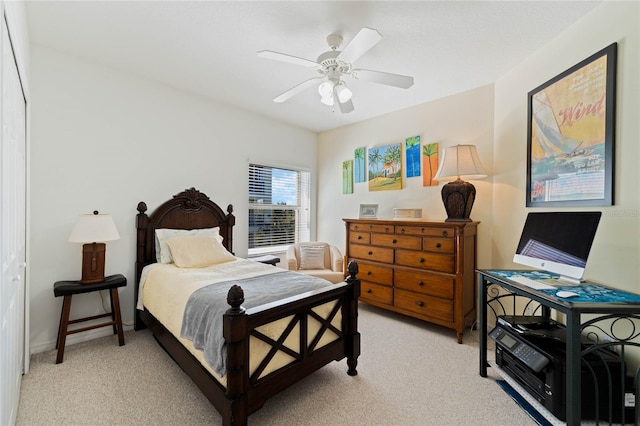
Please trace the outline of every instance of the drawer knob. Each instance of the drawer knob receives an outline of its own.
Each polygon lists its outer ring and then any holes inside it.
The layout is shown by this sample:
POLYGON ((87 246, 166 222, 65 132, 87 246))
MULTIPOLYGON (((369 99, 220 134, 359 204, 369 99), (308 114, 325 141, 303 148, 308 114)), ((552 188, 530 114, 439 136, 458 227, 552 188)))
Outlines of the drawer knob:
POLYGON ((419 261, 420 263, 424 263, 425 261, 425 259, 424 258, 420 258, 419 261))
POLYGON ((424 284, 424 282, 423 281, 419 281, 416 283, 420 286, 423 286, 424 284))
POLYGON ((358 235, 360 236, 357 236, 357 239, 360 240, 362 239, 362 236, 358 235))
POLYGON ((369 250, 368 255, 372 255, 373 253, 374 252, 370 251, 369 250))
POLYGON ((367 289, 366 293, 367 292, 368 293, 372 293, 372 290, 371 289, 367 289))
POLYGON ((368 272, 365 274, 370 275, 373 273, 371 271, 366 271, 368 272))
POLYGON ((387 226, 385 229, 385 232, 389 232, 389 228, 387 226))
POLYGON ((424 307, 424 305, 425 305, 423 301, 417 301, 416 304, 420 307, 424 307))
POLYGON ((357 225, 353 227, 354 230, 358 230, 358 226, 357 225))
POLYGON ((440 248, 441 247, 441 243, 436 243, 435 246, 436 248, 440 248))
POLYGON ((405 233, 405 229, 403 227, 401 230, 401 233, 405 233))
POLYGON ((442 234, 444 236, 448 236, 448 231, 443 231, 442 234))
POLYGON ((397 241, 398 240, 394 239, 392 241, 393 244, 397 243, 397 241))

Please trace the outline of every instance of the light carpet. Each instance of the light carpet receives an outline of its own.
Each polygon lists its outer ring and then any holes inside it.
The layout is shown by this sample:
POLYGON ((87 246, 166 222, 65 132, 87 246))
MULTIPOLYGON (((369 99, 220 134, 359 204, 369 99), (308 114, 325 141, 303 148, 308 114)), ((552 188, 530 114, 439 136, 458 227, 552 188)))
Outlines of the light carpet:
MULTIPOLYGON (((332 363, 287 389, 268 401, 262 409, 250 416, 249 425, 531 425, 537 424, 495 383, 500 377, 490 369, 490 378, 481 378, 478 373, 478 332, 466 330, 463 344, 457 344, 454 331, 366 305, 360 304, 359 327, 362 337, 362 354, 359 359, 357 377, 348 377, 346 361, 332 363)), ((23 377, 16 425, 179 425, 221 424, 221 417, 205 397, 157 343, 148 330, 125 333, 125 345, 120 348, 114 335, 66 347, 64 363, 55 365, 55 350, 32 355, 30 372, 23 377)))

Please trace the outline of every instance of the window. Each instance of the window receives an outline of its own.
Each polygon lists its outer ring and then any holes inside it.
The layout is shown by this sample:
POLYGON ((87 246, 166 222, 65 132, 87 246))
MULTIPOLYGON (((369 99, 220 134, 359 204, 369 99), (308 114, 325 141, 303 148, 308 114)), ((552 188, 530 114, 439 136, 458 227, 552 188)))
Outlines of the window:
POLYGON ((255 255, 283 251, 292 243, 310 241, 310 173, 306 171, 279 168, 254 164, 249 164, 249 234, 248 255, 255 255))

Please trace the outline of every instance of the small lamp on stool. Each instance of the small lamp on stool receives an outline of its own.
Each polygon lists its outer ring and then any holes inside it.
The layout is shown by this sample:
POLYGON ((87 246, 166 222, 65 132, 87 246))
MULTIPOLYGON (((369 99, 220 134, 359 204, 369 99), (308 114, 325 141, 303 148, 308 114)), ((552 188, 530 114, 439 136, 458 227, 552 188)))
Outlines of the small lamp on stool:
POLYGON ((120 238, 118 231, 111 215, 105 214, 100 214, 96 210, 91 214, 86 214, 80 215, 77 222, 74 227, 69 238, 69 242, 78 242, 83 243, 82 273, 81 284, 88 284, 97 283, 105 281, 104 271, 106 246, 103 242, 116 240, 120 238))
POLYGON ((488 176, 480 162, 475 145, 457 145, 452 147, 448 147, 443 154, 438 171, 434 177, 435 180, 445 180, 454 178, 457 179, 444 185, 441 191, 443 201, 448 217, 445 221, 471 221, 470 214, 475 198, 476 192, 475 188, 471 183, 461 180, 461 177, 472 179, 480 179, 488 176))

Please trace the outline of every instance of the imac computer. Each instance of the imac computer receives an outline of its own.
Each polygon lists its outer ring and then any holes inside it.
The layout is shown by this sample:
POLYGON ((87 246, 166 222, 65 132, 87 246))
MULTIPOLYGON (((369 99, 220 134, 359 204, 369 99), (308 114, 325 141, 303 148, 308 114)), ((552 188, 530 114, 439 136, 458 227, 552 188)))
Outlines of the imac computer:
POLYGON ((602 212, 536 212, 528 214, 513 261, 517 263, 561 275, 560 280, 576 283, 581 282, 602 212))

